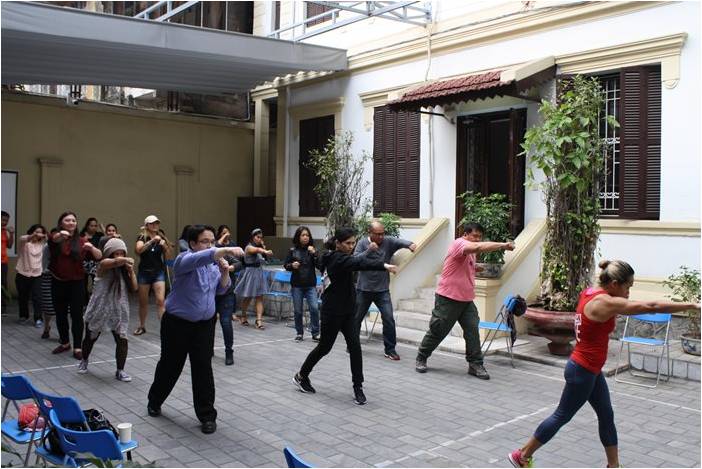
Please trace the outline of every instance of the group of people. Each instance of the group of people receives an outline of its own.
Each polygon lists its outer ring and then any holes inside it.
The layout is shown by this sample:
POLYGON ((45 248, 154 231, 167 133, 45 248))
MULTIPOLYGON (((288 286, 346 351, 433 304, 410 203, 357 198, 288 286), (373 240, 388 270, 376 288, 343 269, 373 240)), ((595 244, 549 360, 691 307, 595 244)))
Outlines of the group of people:
MULTIPOLYGON (((164 257, 174 248, 161 231, 157 216, 147 217, 134 249, 142 257, 137 272, 115 225, 108 225, 102 234, 96 219, 89 219, 82 231, 78 231, 75 213, 65 211, 49 234, 42 225, 34 225, 18 240, 17 287, 20 298, 20 321, 29 321, 28 301, 33 300, 36 324, 43 320, 47 338, 54 310, 61 343, 53 353, 70 350, 68 315, 71 319, 74 357, 80 360, 78 371, 87 372, 89 351, 103 330, 111 330, 117 345, 117 380, 130 381, 123 368, 127 353, 128 291, 138 291, 140 300, 155 290, 161 327, 161 354, 148 395, 147 410, 151 417, 159 417, 162 406, 178 380, 186 360, 190 359, 194 408, 204 434, 216 431, 215 387, 212 366, 216 317, 219 313, 225 344, 226 364, 233 364, 231 322, 238 295, 242 298, 241 325, 247 325, 247 306, 254 300, 257 328, 263 329, 263 297, 270 286, 262 266, 273 254, 264 244, 262 230, 254 230, 245 249, 234 246, 228 226, 189 225, 183 231, 174 265, 171 291, 166 299, 164 257), (83 314, 86 285, 93 280, 92 294, 83 314), (52 300, 46 305, 46 290, 52 300), (233 275, 241 271, 237 283, 233 275)), ((375 303, 382 315, 385 356, 393 361, 399 360, 388 277, 398 269, 389 261, 398 249, 416 250, 414 242, 386 236, 382 223, 372 222, 368 234, 357 242, 354 230, 342 227, 325 243, 325 252, 317 253, 309 227, 298 227, 283 267, 290 272, 297 342, 303 341, 302 301, 309 303, 311 336, 317 343, 292 378, 294 383, 303 393, 316 393, 309 376, 317 363, 330 352, 339 333, 345 337, 350 362, 354 400, 359 406, 366 403, 359 327, 371 303, 375 303), (321 312, 318 308, 317 269, 324 275, 321 312)), ((609 467, 619 467, 617 435, 607 384, 601 372, 607 356, 608 341, 618 315, 699 310, 700 304, 663 301, 631 301, 628 294, 634 282, 634 269, 622 260, 602 260, 600 264, 599 284, 582 292, 576 311, 576 345, 564 371, 566 383, 557 410, 540 424, 526 444, 507 455, 514 467, 532 467, 534 452, 548 441, 589 401, 599 420, 599 433, 609 467)), ((418 349, 414 369, 420 373, 428 372, 427 360, 458 321, 464 332, 469 375, 488 381, 480 345, 475 292, 476 254, 516 248, 513 242, 482 241, 484 229, 477 223, 464 224, 463 234, 450 245, 442 266, 429 327, 418 349)), ((3 286, 6 286, 6 249, 14 244, 14 233, 6 228, 9 217, 3 212, 3 286)), ((146 333, 140 302, 140 325, 134 333, 146 333)))

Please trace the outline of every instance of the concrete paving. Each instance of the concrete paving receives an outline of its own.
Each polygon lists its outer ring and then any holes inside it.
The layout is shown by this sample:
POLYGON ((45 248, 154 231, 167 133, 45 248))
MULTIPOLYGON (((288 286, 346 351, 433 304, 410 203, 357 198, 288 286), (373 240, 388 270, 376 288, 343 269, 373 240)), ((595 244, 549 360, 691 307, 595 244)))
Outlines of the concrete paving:
MULTIPOLYGON (((140 445, 134 459, 140 462, 155 461, 159 467, 284 467, 283 446, 290 445, 307 461, 319 467, 510 467, 506 453, 522 444, 557 404, 564 382, 561 368, 517 359, 514 370, 506 357, 490 355, 485 362, 492 379, 484 382, 467 375, 463 356, 438 351, 428 360, 429 372, 421 375, 414 371, 415 346, 398 344, 399 363, 384 358, 381 340, 363 341, 366 405, 361 407, 353 403, 349 364, 342 336, 310 376, 317 394, 301 394, 290 380, 314 345, 308 335, 303 343, 293 342, 294 330, 282 323, 268 322, 264 332, 235 323, 235 366, 225 367, 221 329, 217 328, 214 368, 219 416, 217 433, 202 435, 193 411, 189 364, 157 419, 146 415, 146 398, 160 350, 156 312, 151 312, 145 336, 129 336, 129 357, 126 370, 134 379, 130 384, 115 381, 114 343, 110 334, 103 334, 94 349, 88 375, 76 374, 76 361, 67 353, 52 356, 57 334, 54 326, 51 340, 40 340, 41 329, 16 323, 16 309, 10 306, 2 320, 2 373, 23 373, 46 392, 76 397, 83 408, 101 408, 113 423, 131 422, 140 445)), ((622 464, 628 467, 700 467, 700 383, 675 378, 654 390, 616 384, 608 377, 619 435, 622 464)), ((551 442, 535 454, 536 467, 603 467, 607 464, 597 434, 596 414, 587 405, 551 442)), ((132 308, 132 330, 136 322, 136 307, 132 308)), ((3 465, 13 460, 4 452, 3 465)))

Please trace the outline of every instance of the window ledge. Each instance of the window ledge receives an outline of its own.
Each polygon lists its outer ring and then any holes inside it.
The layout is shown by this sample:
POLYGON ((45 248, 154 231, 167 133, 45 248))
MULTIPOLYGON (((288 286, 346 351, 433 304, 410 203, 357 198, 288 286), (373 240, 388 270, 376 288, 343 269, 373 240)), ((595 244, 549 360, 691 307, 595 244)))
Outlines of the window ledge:
POLYGON ((695 237, 700 237, 700 225, 699 221, 685 222, 642 220, 599 219, 602 234, 617 234, 630 235, 653 236, 672 236, 695 237))

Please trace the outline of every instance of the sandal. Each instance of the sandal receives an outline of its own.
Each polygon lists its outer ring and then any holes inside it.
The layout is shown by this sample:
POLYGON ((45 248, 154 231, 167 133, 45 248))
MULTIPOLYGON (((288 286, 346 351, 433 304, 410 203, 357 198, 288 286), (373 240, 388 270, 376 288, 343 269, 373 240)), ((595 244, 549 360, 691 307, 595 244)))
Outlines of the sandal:
POLYGON ((49 339, 50 337, 50 329, 45 329, 41 336, 42 339, 49 339))
POLYGON ((266 327, 262 324, 262 320, 256 319, 255 322, 255 327, 260 330, 264 330, 265 328, 266 327))
POLYGON ((244 317, 240 316, 239 319, 241 325, 244 326, 249 326, 249 323, 246 317, 244 317))
POLYGON ((67 345, 61 344, 52 351, 52 354, 57 354, 70 350, 71 348, 70 344, 65 344, 67 345))
POLYGON ((140 336, 138 335, 142 335, 146 333, 146 329, 145 328, 140 326, 134 331, 133 335, 140 336))

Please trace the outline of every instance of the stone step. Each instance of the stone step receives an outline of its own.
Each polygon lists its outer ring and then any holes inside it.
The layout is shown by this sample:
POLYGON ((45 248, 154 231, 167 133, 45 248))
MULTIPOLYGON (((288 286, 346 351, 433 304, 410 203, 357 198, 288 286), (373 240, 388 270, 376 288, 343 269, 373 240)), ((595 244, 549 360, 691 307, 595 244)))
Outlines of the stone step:
MULTIPOLYGON (((410 311, 403 311, 397 310, 395 313, 396 326, 419 331, 423 334, 428 330, 431 317, 431 314, 421 313, 410 311)), ((450 336, 462 337, 462 330, 457 323, 452 329, 450 336)), ((380 317, 377 323, 381 322, 380 317)))
POLYGON ((433 301, 435 297, 435 295, 436 287, 423 287, 417 289, 417 293, 418 293, 420 299, 424 299, 433 301))
MULTIPOLYGON (((698 382, 701 382, 700 371, 701 373, 700 357, 693 356, 683 353, 676 353, 676 342, 671 342, 671 360, 672 376, 698 382)), ((644 371, 653 374, 658 372, 658 355, 649 352, 638 350, 632 350, 630 367, 636 370, 644 371)), ((661 361, 661 366, 662 380, 664 375, 668 374, 668 364, 665 358, 661 361)), ((626 346, 621 356, 623 361, 627 361, 626 346)), ((629 375, 624 379, 632 379, 629 375)))
POLYGON ((431 300, 420 298, 414 298, 410 299, 404 299, 399 301, 397 310, 415 312, 420 313, 424 313, 430 315, 433 308, 433 299, 431 300))

